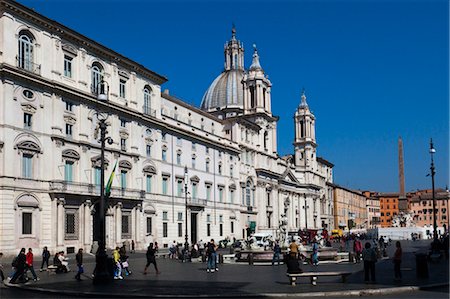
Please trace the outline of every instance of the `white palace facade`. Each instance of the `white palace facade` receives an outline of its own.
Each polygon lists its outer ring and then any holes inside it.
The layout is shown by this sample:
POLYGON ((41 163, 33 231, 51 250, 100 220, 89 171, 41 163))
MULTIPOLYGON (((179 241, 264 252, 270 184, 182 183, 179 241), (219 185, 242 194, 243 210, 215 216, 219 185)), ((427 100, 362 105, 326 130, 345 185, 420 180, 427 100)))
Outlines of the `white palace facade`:
POLYGON ((96 111, 108 113, 108 136, 112 138, 112 144, 106 144, 106 180, 117 162, 117 168, 106 216, 106 235, 108 248, 134 240, 138 249, 144 249, 152 239, 164 247, 176 240, 183 243, 187 220, 189 241, 232 238, 242 239, 252 232, 269 232, 279 237, 281 219, 286 217, 288 231, 294 232, 304 228, 333 228, 332 163, 316 156, 315 117, 309 108, 303 92, 295 115, 294 154, 280 157, 277 151, 277 117, 271 113, 271 84, 261 65, 255 47, 250 68, 244 68, 244 49, 233 27, 231 39, 224 46, 225 68, 206 91, 199 109, 161 90, 166 78, 88 38, 14 1, 0 0, 0 252, 14 255, 20 247, 43 248, 72 252, 78 248, 90 250, 95 239, 96 208, 100 195, 100 149, 96 111), (108 102, 97 101, 98 86, 103 79, 109 86, 108 102), (188 188, 187 201, 184 190, 186 177, 188 188))

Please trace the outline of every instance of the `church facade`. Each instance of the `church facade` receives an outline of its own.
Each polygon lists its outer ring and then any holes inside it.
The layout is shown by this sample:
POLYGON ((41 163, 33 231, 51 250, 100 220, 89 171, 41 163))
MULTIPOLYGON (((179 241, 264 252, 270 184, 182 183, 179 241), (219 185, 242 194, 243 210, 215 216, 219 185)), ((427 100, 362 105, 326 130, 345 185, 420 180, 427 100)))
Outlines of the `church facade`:
POLYGON ((271 84, 261 65, 258 51, 254 49, 250 67, 245 69, 243 44, 237 39, 235 28, 224 48, 224 70, 212 83, 205 93, 199 109, 161 90, 166 78, 102 45, 14 1, 0 0, 1 55, 0 116, 0 251, 13 255, 21 247, 41 248, 46 245, 51 250, 74 251, 77 247, 90 250, 96 238, 95 230, 100 192, 100 164, 100 145, 98 141, 98 114, 107 115, 108 135, 113 141, 105 146, 106 179, 117 164, 111 195, 107 204, 106 227, 107 247, 111 248, 124 242, 134 240, 138 249, 144 249, 152 239, 165 247, 173 241, 184 242, 186 221, 190 243, 212 239, 245 238, 253 232, 268 232, 277 237, 281 235, 280 222, 285 220, 287 232, 295 232, 301 229, 333 228, 332 163, 317 156, 314 115, 309 108, 304 92, 300 96, 300 103, 295 113, 294 154, 281 157, 277 150, 277 117, 271 113, 271 84), (96 99, 105 81, 108 87, 108 102, 96 99))

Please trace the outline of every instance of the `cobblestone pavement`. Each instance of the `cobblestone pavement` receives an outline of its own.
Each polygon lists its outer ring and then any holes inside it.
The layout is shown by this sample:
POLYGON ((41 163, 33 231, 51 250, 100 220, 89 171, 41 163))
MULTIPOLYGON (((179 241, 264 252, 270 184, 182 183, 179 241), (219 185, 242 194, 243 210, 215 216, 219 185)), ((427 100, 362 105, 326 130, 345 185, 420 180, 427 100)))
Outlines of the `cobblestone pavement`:
MULTIPOLYGON (((414 287, 435 284, 449 284, 449 272, 448 261, 442 260, 438 263, 429 263, 429 279, 420 279, 416 278, 415 252, 424 251, 429 243, 425 241, 417 242, 403 242, 404 257, 402 265, 403 281, 399 283, 393 281, 393 262, 388 259, 383 259, 376 263, 377 284, 365 284, 363 280, 363 264, 351 264, 347 262, 337 264, 333 263, 321 264, 316 267, 308 265, 303 265, 303 271, 349 271, 353 273, 348 279, 348 283, 342 283, 339 277, 320 277, 316 286, 312 286, 307 278, 300 279, 295 287, 289 285, 285 266, 257 265, 252 266, 245 264, 221 264, 217 273, 206 273, 206 263, 182 263, 178 260, 164 259, 157 260, 161 274, 157 275, 151 265, 149 274, 144 275, 145 257, 144 251, 130 255, 130 269, 134 272, 129 276, 124 276, 124 280, 117 280, 108 285, 94 286, 90 275, 95 265, 94 257, 85 254, 85 274, 81 282, 74 280, 75 272, 74 257, 70 260, 72 272, 65 274, 51 274, 47 272, 37 272, 41 280, 21 285, 15 285, 9 289, 8 293, 13 292, 13 288, 19 287, 49 295, 63 294, 70 296, 96 297, 100 296, 111 297, 172 297, 176 296, 195 297, 206 297, 219 296, 223 297, 275 295, 295 295, 311 293, 321 294, 328 293, 338 296, 339 292, 344 296, 352 291, 386 290, 386 292, 413 291, 414 287)), ((389 257, 393 255, 394 244, 388 248, 389 257)), ((39 269, 40 262, 36 260, 34 269, 39 269)))

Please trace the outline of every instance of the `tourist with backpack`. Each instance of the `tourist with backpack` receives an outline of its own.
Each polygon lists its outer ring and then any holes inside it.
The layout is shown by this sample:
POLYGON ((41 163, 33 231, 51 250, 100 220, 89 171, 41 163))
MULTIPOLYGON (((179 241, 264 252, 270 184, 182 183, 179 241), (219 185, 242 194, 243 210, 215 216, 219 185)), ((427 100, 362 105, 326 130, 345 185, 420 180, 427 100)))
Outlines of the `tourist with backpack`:
POLYGON ((15 269, 15 272, 12 277, 10 281, 12 284, 16 282, 16 280, 20 278, 24 280, 24 276, 26 269, 26 261, 25 248, 22 248, 18 255, 13 261, 12 265, 15 269))

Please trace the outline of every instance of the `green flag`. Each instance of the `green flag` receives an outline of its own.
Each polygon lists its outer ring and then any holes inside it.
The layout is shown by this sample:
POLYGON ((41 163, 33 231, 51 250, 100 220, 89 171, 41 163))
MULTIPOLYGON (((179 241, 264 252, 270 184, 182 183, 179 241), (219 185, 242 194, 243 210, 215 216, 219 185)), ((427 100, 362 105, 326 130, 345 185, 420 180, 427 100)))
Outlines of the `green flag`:
POLYGON ((111 192, 111 188, 113 181, 115 173, 116 165, 117 167, 117 160, 115 164, 115 165, 109 178, 105 189, 105 196, 108 197, 110 196, 111 192))

